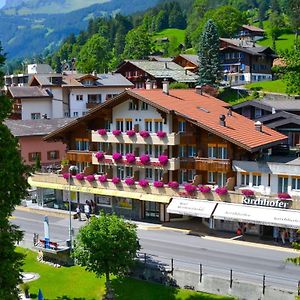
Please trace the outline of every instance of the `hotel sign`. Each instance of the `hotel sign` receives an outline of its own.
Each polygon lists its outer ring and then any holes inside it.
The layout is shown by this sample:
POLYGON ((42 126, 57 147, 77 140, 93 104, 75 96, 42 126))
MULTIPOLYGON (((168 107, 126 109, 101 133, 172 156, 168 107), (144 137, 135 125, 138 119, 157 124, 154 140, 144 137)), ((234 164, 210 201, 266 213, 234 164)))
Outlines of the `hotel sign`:
POLYGON ((291 201, 279 199, 274 199, 259 197, 245 197, 247 196, 243 197, 243 201, 242 203, 246 205, 261 206, 275 208, 280 208, 285 209, 289 208, 291 201))

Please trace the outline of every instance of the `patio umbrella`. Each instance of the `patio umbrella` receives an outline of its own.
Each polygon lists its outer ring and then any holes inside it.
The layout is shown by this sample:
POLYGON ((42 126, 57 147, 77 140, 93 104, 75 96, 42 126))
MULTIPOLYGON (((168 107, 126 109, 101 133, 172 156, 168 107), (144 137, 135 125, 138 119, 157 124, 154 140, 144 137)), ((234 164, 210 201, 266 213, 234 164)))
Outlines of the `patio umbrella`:
POLYGON ((40 288, 38 294, 38 300, 44 300, 44 297, 42 292, 40 288))

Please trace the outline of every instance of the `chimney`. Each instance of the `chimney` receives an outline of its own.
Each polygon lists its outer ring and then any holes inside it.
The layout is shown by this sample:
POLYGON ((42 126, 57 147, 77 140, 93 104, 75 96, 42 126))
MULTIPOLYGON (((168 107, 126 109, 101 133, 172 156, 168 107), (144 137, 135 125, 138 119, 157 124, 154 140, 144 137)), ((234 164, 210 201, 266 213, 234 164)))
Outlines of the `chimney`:
POLYGON ((276 112, 276 110, 273 106, 272 108, 272 114, 275 114, 276 112))
POLYGON ((169 80, 168 82, 165 78, 164 81, 162 83, 163 89, 163 93, 167 94, 168 96, 169 94, 169 80))
POLYGON ((152 88, 152 83, 148 78, 145 84, 146 90, 151 90, 152 88))
POLYGON ((92 73, 93 76, 97 76, 97 72, 94 70, 92 73))
POLYGON ((261 132, 262 132, 262 123, 260 121, 256 121, 254 124, 255 126, 255 130, 261 132))
POLYGON ((224 127, 226 127, 226 120, 225 122, 226 118, 224 114, 221 114, 219 117, 219 124, 224 127))
POLYGON ((230 116, 232 116, 232 109, 231 106, 228 110, 227 114, 228 118, 230 116))
POLYGON ((200 94, 201 96, 203 94, 202 90, 202 86, 201 85, 197 85, 195 89, 196 89, 196 93, 200 94))

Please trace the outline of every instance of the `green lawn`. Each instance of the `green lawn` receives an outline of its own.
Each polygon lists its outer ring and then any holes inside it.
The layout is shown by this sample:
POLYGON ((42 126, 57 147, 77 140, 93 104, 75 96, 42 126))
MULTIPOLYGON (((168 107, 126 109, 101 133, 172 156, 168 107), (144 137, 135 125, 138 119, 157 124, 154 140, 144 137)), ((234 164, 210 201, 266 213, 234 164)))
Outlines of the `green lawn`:
POLYGON ((246 88, 257 88, 261 91, 277 93, 286 93, 286 83, 282 80, 276 80, 272 81, 268 81, 260 82, 253 83, 246 85, 246 88))
MULTIPOLYGON (((38 289, 41 288, 45 299, 87 300, 90 299, 102 299, 104 292, 104 278, 98 279, 92 274, 77 266, 73 267, 67 267, 55 268, 48 265, 39 263, 36 259, 37 253, 19 247, 18 250, 26 255, 24 267, 24 271, 38 273, 41 277, 37 280, 29 283, 30 287, 30 291, 32 299, 37 299, 38 289)), ((113 279, 113 287, 118 299, 123 300, 200 300, 204 299, 211 300, 228 300, 233 298, 212 295, 204 293, 198 293, 193 291, 183 290, 166 287, 161 285, 133 279, 127 278, 123 279, 113 279)))
POLYGON ((221 89, 220 94, 219 92, 218 98, 232 105, 235 105, 249 100, 253 100, 253 96, 251 96, 251 93, 246 92, 248 91, 239 91, 234 89, 228 88, 223 88, 225 89, 221 89))

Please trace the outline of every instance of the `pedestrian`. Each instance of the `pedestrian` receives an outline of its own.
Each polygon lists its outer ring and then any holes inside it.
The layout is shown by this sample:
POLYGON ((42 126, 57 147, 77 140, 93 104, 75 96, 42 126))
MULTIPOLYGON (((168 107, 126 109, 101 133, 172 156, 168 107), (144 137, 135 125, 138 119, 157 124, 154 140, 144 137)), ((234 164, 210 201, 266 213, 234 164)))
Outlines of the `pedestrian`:
POLYGON ((295 234, 293 229, 289 229, 289 242, 292 244, 294 241, 295 234))
POLYGON ((279 227, 275 227, 277 226, 273 227, 273 234, 274 242, 277 243, 278 243, 279 239, 279 227))
POLYGON ((286 229, 284 228, 282 228, 280 232, 280 234, 283 246, 285 243, 286 233, 286 229))
POLYGON ((80 205, 78 204, 76 208, 76 212, 78 217, 78 220, 81 221, 81 214, 80 205))
POLYGON ((86 204, 84 206, 84 212, 88 221, 90 218, 90 205, 88 200, 86 200, 86 204))
POLYGON ((91 214, 95 214, 95 207, 94 202, 91 198, 90 203, 91 214))

